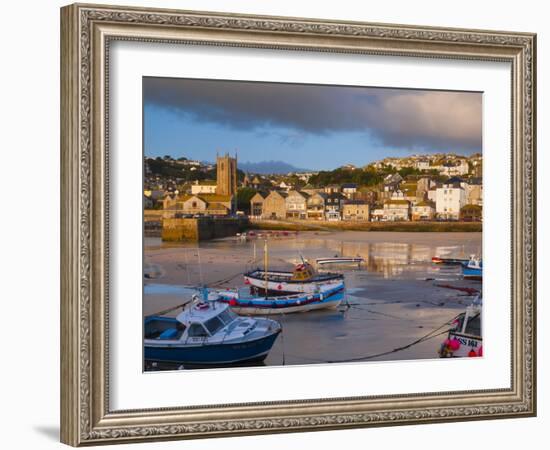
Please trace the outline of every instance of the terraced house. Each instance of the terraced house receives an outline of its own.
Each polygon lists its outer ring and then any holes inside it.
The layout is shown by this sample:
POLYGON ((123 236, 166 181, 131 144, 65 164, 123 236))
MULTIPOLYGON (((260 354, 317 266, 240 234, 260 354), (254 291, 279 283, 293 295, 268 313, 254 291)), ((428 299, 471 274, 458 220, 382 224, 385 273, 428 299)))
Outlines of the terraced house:
POLYGON ((435 216, 435 203, 429 200, 425 200, 418 203, 412 206, 411 217, 412 221, 433 220, 435 216))
POLYGON ((325 219, 331 221, 341 220, 342 216, 342 210, 344 202, 347 198, 339 192, 333 192, 326 195, 325 206, 325 219))
POLYGON ((250 206, 250 213, 251 217, 256 218, 261 218, 263 213, 263 204, 265 199, 263 194, 262 196, 262 194, 258 192, 252 197, 250 201, 251 205, 250 206))
POLYGON ((261 217, 267 219, 282 219, 286 218, 286 199, 288 195, 286 192, 283 192, 272 190, 263 201, 262 212, 261 217))
POLYGON ((388 221, 406 221, 410 220, 410 203, 408 200, 393 198, 384 202, 383 215, 383 220, 388 221))
POLYGON ((344 202, 342 209, 342 220, 353 221, 351 220, 362 221, 360 220, 369 221, 369 206, 367 202, 363 200, 348 200, 344 202))
POLYGON ((323 220, 325 216, 325 203, 329 194, 322 192, 317 192, 310 196, 310 197, 307 201, 307 218, 315 220, 323 220))
POLYGON ((310 196, 307 193, 294 190, 288 191, 288 195, 285 200, 286 206, 286 218, 307 219, 307 201, 310 196))

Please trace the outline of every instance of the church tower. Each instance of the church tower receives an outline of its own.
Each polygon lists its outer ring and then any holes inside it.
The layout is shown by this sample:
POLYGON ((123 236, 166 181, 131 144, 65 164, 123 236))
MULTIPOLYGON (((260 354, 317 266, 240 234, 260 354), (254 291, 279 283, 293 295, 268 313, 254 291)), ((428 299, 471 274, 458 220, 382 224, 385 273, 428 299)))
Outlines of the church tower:
POLYGON ((226 152, 225 156, 217 156, 217 184, 216 193, 219 195, 225 195, 234 196, 237 191, 237 158, 231 158, 226 152))

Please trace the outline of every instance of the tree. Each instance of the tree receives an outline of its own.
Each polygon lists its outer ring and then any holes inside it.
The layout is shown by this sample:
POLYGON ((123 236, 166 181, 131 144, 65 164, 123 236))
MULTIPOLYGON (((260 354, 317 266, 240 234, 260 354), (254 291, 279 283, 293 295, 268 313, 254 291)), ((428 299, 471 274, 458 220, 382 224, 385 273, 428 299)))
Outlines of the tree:
POLYGON ((243 211, 247 214, 250 214, 250 202, 252 198, 257 192, 255 189, 248 187, 242 187, 237 190, 237 210, 243 211))

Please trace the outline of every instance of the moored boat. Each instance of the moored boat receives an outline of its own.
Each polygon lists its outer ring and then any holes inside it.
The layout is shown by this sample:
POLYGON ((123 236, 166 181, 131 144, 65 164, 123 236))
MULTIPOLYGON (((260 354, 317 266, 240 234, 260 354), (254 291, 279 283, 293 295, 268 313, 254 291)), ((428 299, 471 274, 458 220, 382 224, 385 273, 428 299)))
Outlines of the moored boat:
POLYGON ((330 257, 328 258, 317 258, 316 261, 317 265, 321 266, 324 265, 343 264, 341 265, 351 264, 355 264, 359 265, 365 261, 362 257, 330 257))
POLYGON ((461 265, 468 262, 470 260, 465 259, 455 258, 444 258, 436 256, 433 256, 431 260, 433 264, 454 265, 461 265))
POLYGON ((460 315, 454 322, 454 327, 448 333, 447 337, 440 347, 439 354, 441 358, 452 357, 479 357, 483 356, 482 338, 482 303, 478 296, 471 305, 467 307, 465 312, 460 315))
POLYGON ((473 256, 472 256, 468 262, 462 264, 462 268, 463 278, 465 279, 478 280, 482 280, 483 274, 482 275, 483 269, 482 260, 473 256))
POLYGON ((259 268, 244 274, 244 283, 250 286, 255 293, 265 295, 289 295, 299 293, 314 293, 320 286, 341 284, 344 278, 343 274, 335 273, 317 273, 309 263, 305 262, 295 266, 292 272, 288 271, 266 270, 259 269, 259 268))
POLYGON ((144 329, 144 357, 146 361, 157 361, 195 365, 218 365, 254 361, 262 361, 268 354, 281 330, 280 324, 274 320, 263 318, 240 317, 231 310, 228 304, 206 301, 193 304, 185 309, 175 318, 159 316, 150 316, 145 318, 144 329))
POLYGON ((335 309, 345 298, 345 286, 343 282, 337 284, 321 286, 316 293, 304 293, 284 296, 266 297, 256 297, 258 296, 245 297, 241 296, 239 292, 231 290, 220 291, 216 291, 217 301, 229 305, 233 311, 239 314, 252 315, 265 315, 289 313, 302 312, 321 309, 335 309))

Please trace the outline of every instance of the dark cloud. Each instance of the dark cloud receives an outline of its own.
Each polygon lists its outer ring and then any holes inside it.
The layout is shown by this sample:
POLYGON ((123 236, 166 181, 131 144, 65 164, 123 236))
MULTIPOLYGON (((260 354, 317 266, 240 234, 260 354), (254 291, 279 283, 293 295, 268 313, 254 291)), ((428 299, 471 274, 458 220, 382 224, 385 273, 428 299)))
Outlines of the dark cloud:
POLYGON ((281 127, 291 130, 289 134, 303 139, 305 134, 323 134, 340 131, 365 132, 387 145, 440 150, 457 149, 481 149, 481 126, 482 102, 480 93, 328 86, 290 84, 159 78, 144 78, 144 99, 147 104, 154 104, 171 109, 201 122, 217 123, 235 129, 246 129, 260 132, 270 127, 281 127))

